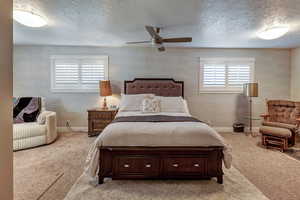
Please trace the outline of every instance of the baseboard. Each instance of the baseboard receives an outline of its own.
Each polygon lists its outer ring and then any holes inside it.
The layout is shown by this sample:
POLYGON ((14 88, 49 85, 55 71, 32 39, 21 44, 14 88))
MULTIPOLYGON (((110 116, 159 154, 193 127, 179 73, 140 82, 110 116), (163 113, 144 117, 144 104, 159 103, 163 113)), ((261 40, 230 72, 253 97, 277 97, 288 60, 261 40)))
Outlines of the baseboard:
MULTIPOLYGON (((58 132, 68 132, 72 131, 81 132, 86 132, 88 131, 88 127, 72 127, 71 129, 67 127, 59 127, 57 128, 58 132)), ((233 128, 231 127, 212 127, 218 132, 233 132, 233 128)), ((260 127, 254 127, 251 129, 255 132, 258 132, 259 128, 260 127)), ((247 132, 249 131, 249 127, 245 127, 245 131, 247 132)))
MULTIPOLYGON (((233 128, 231 127, 212 127, 218 132, 229 132, 227 133, 233 132, 233 128)), ((259 127, 252 127, 252 131, 257 132, 259 131, 259 127)), ((250 131, 249 127, 245 127, 245 132, 249 132, 250 131)))
POLYGON ((212 128, 218 132, 233 132, 233 128, 231 127, 214 127, 212 128))
POLYGON ((57 127, 57 131, 60 132, 68 132, 72 131, 79 132, 86 132, 88 131, 88 127, 74 127, 70 128, 68 127, 57 127))
MULTIPOLYGON (((259 127, 252 127, 252 131, 255 132, 259 132, 259 127)), ((245 130, 246 132, 250 132, 250 128, 249 127, 245 127, 245 130)))

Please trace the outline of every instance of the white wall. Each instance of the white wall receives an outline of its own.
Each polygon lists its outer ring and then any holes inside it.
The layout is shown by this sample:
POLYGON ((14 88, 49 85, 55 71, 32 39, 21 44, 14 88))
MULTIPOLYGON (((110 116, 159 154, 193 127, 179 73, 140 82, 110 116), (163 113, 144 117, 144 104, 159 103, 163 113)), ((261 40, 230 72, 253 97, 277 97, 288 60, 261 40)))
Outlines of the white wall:
POLYGON ((294 100, 300 101, 300 48, 296 48, 298 49, 293 49, 291 52, 291 98, 294 100))
POLYGON ((246 114, 247 106, 245 98, 238 94, 198 94, 199 57, 254 57, 256 60, 256 78, 259 83, 259 98, 254 98, 254 115, 257 116, 265 110, 265 98, 290 98, 290 50, 262 49, 203 49, 181 48, 168 48, 166 52, 162 53, 158 52, 155 48, 129 47, 120 48, 80 47, 48 46, 15 46, 14 51, 14 96, 45 96, 47 99, 47 105, 48 109, 58 112, 59 126, 64 126, 66 121, 70 119, 73 126, 87 126, 87 118, 86 109, 99 105, 99 94, 62 94, 50 92, 50 56, 60 54, 85 54, 108 55, 110 62, 110 79, 113 85, 113 92, 119 94, 123 89, 123 81, 133 79, 136 77, 150 77, 173 78, 177 80, 181 80, 185 82, 185 96, 188 101, 191 112, 197 117, 203 120, 211 121, 214 126, 223 127, 231 126, 238 118, 241 121, 246 114))
POLYGON ((0 0, 0 66, 0 200, 13 200, 13 165, 12 142, 12 114, 11 110, 12 102, 12 21, 11 17, 12 5, 12 0, 0 0))

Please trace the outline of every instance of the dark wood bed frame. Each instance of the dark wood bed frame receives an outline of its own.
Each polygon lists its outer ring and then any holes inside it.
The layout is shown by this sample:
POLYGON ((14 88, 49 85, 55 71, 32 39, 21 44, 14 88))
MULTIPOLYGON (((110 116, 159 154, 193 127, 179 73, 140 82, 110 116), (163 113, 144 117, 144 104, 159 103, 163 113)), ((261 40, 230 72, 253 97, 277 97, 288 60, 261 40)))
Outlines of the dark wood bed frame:
MULTIPOLYGON (((221 184, 223 183, 223 173, 222 169, 223 147, 220 146, 206 147, 127 147, 129 146, 113 147, 103 146, 98 148, 100 148, 99 179, 99 184, 102 184, 105 177, 109 177, 113 179, 209 179, 215 177, 217 178, 217 182, 221 184)), ((125 94, 134 94, 151 93, 162 96, 184 96, 184 83, 181 81, 175 81, 172 79, 149 79, 139 78, 132 81, 125 81, 124 88, 125 94)))

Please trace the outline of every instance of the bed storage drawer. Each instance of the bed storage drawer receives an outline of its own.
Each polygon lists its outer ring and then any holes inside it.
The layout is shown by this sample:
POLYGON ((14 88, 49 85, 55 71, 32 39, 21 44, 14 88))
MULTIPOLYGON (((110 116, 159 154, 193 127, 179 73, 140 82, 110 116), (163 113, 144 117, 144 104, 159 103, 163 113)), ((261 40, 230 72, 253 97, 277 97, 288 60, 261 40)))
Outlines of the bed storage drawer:
POLYGON ((117 178, 121 178, 123 177, 125 178, 129 176, 133 176, 136 178, 149 178, 158 176, 159 172, 159 160, 157 157, 153 156, 139 156, 132 155, 130 156, 118 156, 113 159, 114 167, 113 172, 113 176, 117 178))
POLYGON ((165 175, 170 176, 168 175, 187 174, 197 174, 201 173, 203 176, 207 175, 207 170, 208 158, 204 156, 202 157, 169 157, 164 159, 163 162, 163 170, 165 175))
POLYGON ((223 158, 222 147, 197 147, 199 148, 191 147, 153 147, 149 148, 139 147, 105 147, 100 149, 99 166, 99 183, 102 184, 105 177, 110 177, 113 179, 141 179, 145 178, 154 179, 206 179, 214 177, 217 177, 218 183, 223 183, 222 158, 223 158))

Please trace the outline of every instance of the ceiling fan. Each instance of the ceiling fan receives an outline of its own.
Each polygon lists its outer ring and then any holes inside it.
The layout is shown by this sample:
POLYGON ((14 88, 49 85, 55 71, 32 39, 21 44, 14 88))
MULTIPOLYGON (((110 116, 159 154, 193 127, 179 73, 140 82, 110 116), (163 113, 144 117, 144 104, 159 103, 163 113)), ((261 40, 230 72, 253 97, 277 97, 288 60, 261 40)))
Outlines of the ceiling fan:
POLYGON ((125 43, 128 44, 138 44, 147 43, 151 43, 157 47, 159 51, 165 51, 165 46, 164 48, 163 43, 176 43, 191 42, 192 40, 192 38, 191 37, 173 38, 162 38, 159 34, 160 30, 161 29, 156 27, 150 26, 145 26, 145 27, 147 31, 150 35, 152 39, 149 41, 130 42, 125 43))

